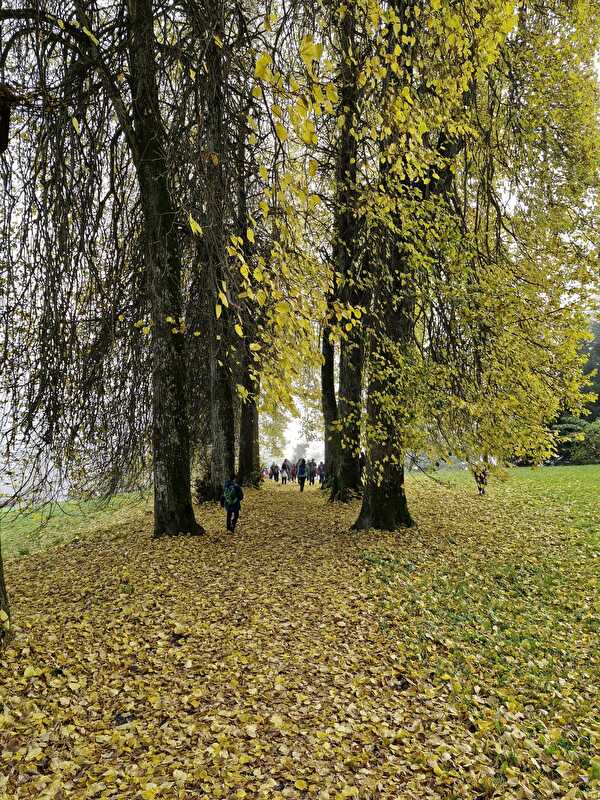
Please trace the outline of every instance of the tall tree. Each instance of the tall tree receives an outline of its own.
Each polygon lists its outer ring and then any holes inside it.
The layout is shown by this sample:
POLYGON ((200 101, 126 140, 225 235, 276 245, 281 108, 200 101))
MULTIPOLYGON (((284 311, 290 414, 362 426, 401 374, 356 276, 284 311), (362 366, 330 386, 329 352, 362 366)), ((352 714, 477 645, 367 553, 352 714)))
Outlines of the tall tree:
POLYGON ((153 420, 154 535, 169 533, 197 533, 201 531, 194 517, 191 498, 189 436, 185 388, 186 382, 183 340, 181 336, 173 332, 167 317, 182 318, 181 256, 177 226, 177 213, 170 194, 165 147, 165 132, 160 110, 156 75, 154 21, 152 0, 129 0, 129 46, 133 95, 132 112, 134 139, 134 159, 138 176, 144 219, 145 252, 151 294, 153 375, 152 380, 153 420))
MULTIPOLYGON (((92 18, 78 1, 74 12, 65 6, 63 19, 48 13, 42 6, 3 9, 0 18, 11 21, 15 28, 10 44, 14 47, 23 36, 38 35, 38 57, 34 70, 24 63, 23 77, 28 80, 33 71, 39 72, 34 92, 41 95, 50 110, 61 107, 55 97, 50 98, 46 87, 51 84, 64 103, 85 107, 91 100, 85 94, 88 82, 96 94, 94 99, 102 120, 107 106, 112 108, 119 129, 111 134, 124 138, 136 174, 142 225, 140 244, 143 252, 150 318, 147 327, 151 334, 152 459, 154 479, 155 535, 196 532, 202 530, 195 520, 191 502, 188 428, 183 342, 169 321, 182 316, 182 258, 178 230, 178 211, 171 194, 164 122, 160 106, 156 58, 158 51, 155 35, 156 16, 151 0, 132 0, 126 5, 118 4, 112 17, 99 12, 92 18), (61 47, 66 58, 62 62, 51 48, 61 47), (99 38, 107 35, 108 46, 104 49, 99 38)), ((104 166, 92 138, 86 170, 104 166)), ((80 122, 74 117, 73 126, 80 132, 80 122)))

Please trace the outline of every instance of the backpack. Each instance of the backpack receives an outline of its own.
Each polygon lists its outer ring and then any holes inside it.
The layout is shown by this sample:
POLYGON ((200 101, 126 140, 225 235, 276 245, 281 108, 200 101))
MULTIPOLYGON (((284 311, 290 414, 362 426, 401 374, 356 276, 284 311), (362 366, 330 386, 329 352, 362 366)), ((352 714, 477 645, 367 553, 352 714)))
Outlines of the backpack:
POLYGON ((229 484, 224 487, 223 495, 226 506, 233 506, 237 501, 238 497, 237 486, 234 484, 229 484))

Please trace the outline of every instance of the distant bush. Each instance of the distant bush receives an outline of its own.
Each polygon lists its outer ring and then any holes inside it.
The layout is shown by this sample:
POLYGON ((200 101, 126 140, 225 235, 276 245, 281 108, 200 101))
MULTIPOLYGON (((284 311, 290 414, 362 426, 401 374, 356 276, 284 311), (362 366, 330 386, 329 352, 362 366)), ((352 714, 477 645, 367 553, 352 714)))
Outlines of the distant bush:
POLYGON ((570 460, 572 464, 596 464, 600 463, 600 419, 586 425, 583 430, 584 436, 584 440, 574 443, 571 449, 570 460))
POLYGON ((556 445, 556 457, 552 459, 550 463, 561 464, 568 464, 572 463, 573 449, 583 438, 584 433, 589 424, 587 420, 571 416, 565 415, 560 417, 552 427, 552 430, 557 434, 558 438, 556 445))

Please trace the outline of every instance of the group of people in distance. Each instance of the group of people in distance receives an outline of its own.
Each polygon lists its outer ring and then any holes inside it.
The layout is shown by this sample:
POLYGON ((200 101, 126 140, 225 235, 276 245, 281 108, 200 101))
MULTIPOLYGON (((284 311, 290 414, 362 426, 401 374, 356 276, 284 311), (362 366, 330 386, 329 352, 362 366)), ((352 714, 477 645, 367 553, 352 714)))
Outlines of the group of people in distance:
POLYGON ((301 457, 295 464, 286 458, 279 467, 278 463, 273 462, 268 470, 263 470, 263 478, 267 477, 276 482, 280 482, 284 485, 290 482, 298 482, 301 492, 304 491, 304 487, 307 480, 310 485, 314 485, 318 477, 319 484, 323 484, 325 480, 325 464, 321 461, 318 465, 314 459, 307 460, 301 457))
MULTIPOLYGON (((315 484, 317 477, 320 485, 324 483, 325 477, 325 464, 321 461, 318 465, 314 459, 307 461, 303 457, 293 464, 286 458, 280 466, 274 462, 269 469, 262 469, 262 479, 269 478, 277 482, 281 481, 284 485, 290 482, 298 482, 301 492, 303 492, 306 481, 311 485, 315 484)), ((226 513, 226 528, 230 533, 234 533, 241 509, 241 503, 244 497, 244 492, 232 473, 229 479, 225 481, 223 491, 219 500, 226 513)))

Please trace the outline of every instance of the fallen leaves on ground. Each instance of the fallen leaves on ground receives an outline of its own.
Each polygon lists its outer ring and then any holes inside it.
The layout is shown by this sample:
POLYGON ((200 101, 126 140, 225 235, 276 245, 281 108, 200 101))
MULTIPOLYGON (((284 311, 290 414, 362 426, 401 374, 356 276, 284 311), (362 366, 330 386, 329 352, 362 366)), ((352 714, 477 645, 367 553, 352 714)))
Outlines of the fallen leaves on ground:
POLYGON ((600 538, 596 532, 567 526, 558 507, 534 505, 516 479, 479 498, 470 487, 443 488, 422 480, 411 482, 410 495, 418 529, 396 533, 352 533, 347 530, 358 509, 327 504, 321 492, 271 486, 248 492, 237 534, 227 535, 220 510, 202 508, 198 515, 209 533, 203 538, 150 539, 151 517, 141 509, 138 522, 103 530, 88 539, 6 564, 13 601, 16 638, 1 660, 0 709, 0 798, 142 798, 318 798, 322 800, 432 798, 600 798, 599 613, 600 538))

